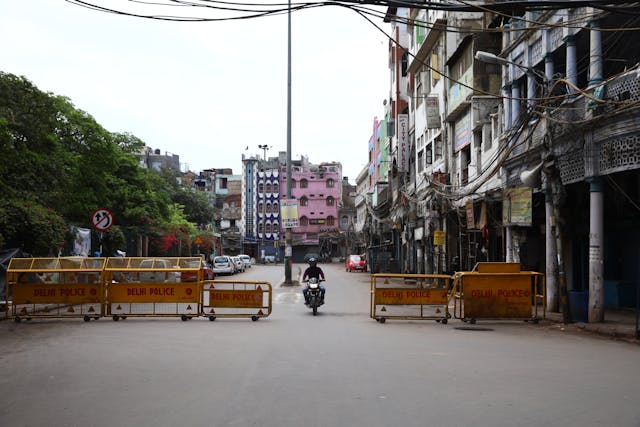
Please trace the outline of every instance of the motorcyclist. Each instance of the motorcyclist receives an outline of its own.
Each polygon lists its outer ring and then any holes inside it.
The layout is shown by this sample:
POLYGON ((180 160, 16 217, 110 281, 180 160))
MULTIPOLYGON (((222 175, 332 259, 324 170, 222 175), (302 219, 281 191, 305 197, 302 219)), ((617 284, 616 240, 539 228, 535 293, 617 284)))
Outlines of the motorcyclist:
MULTIPOLYGON (((325 280, 325 275, 321 268, 317 266, 317 260, 315 257, 311 257, 308 261, 309 267, 304 271, 302 281, 306 283, 303 293, 305 300, 305 305, 309 305, 308 293, 309 289, 309 285, 306 279, 315 278, 319 280, 325 280)), ((325 287, 319 282, 321 301, 324 302, 325 291, 325 287)))

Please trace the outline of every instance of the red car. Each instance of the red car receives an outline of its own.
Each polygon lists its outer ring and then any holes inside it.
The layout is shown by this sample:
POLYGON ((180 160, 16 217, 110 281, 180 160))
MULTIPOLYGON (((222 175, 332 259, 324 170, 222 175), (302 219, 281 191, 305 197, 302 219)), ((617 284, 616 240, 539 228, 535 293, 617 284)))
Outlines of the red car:
MULTIPOLYGON (((214 272, 210 266, 206 263, 203 263, 201 268, 203 272, 203 280, 214 280, 215 276, 214 272)), ((197 281, 197 273, 193 272, 181 272, 181 282, 193 282, 197 281)))
POLYGON ((366 259, 361 255, 357 255, 349 255, 346 260, 346 271, 349 272, 356 271, 360 271, 367 272, 367 266, 366 259))

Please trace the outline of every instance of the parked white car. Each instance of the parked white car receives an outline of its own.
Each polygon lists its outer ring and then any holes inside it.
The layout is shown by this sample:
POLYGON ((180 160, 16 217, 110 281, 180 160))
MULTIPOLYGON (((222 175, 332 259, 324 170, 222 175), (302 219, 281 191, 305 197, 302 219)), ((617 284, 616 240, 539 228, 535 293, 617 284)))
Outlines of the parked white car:
POLYGON ((249 268, 253 265, 251 263, 251 259, 248 255, 244 254, 239 255, 239 257, 243 262, 245 267, 246 268, 244 269, 249 268))
POLYGON ((235 256, 231 257, 236 267, 236 271, 240 272, 244 272, 245 270, 245 268, 243 260, 238 256, 235 256))
POLYGON ((216 256, 213 260, 213 270, 215 275, 222 274, 233 274, 235 271, 235 266, 234 262, 231 257, 224 255, 220 256, 216 256))

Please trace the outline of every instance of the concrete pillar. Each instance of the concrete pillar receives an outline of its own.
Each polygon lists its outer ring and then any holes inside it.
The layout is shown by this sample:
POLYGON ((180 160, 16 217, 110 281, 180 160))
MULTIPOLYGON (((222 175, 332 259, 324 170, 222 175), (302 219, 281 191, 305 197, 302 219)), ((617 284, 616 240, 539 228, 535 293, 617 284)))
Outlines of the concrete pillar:
MULTIPOLYGON (((575 38, 574 36, 568 36, 566 39, 566 80, 567 80, 574 85, 577 86, 577 48, 575 38)), ((568 93, 575 93, 576 91, 571 86, 567 86, 568 93)))
POLYGON ((504 122, 504 126, 505 130, 511 129, 511 123, 512 123, 511 119, 512 115, 511 114, 511 99, 510 101, 511 93, 511 84, 507 84, 502 88, 503 100, 504 122))
POLYGON ((536 77, 534 73, 528 70, 527 75, 527 103, 531 111, 536 103, 536 77))
POLYGON ((506 230, 505 237, 505 249, 506 257, 505 261, 508 262, 514 262, 513 252, 512 237, 512 227, 510 226, 506 226, 505 229, 506 230))
POLYGON ((511 128, 517 127, 519 123, 520 117, 520 99, 521 97, 519 85, 518 85, 516 80, 511 83, 511 128))
POLYGON ((546 268, 545 272, 546 276, 546 299, 547 309, 552 312, 559 312, 558 295, 558 284, 556 279, 558 272, 558 262, 555 231, 555 220, 553 206, 553 193, 550 183, 547 182, 545 192, 545 215, 546 229, 545 233, 546 255, 546 268))
POLYGON ((604 296, 603 241, 604 223, 603 219, 604 215, 603 202, 604 196, 602 179, 598 176, 587 179, 590 184, 590 223, 589 246, 589 295, 588 318, 588 322, 604 322, 604 296))
POLYGON ((595 20, 590 23, 591 30, 590 31, 590 54, 589 85, 599 84, 603 79, 603 69, 602 44, 600 26, 600 20, 595 20))
POLYGON ((548 84, 547 91, 550 91, 552 87, 553 83, 553 78, 555 71, 554 65, 553 58, 552 54, 549 53, 545 55, 545 74, 547 78, 548 84))

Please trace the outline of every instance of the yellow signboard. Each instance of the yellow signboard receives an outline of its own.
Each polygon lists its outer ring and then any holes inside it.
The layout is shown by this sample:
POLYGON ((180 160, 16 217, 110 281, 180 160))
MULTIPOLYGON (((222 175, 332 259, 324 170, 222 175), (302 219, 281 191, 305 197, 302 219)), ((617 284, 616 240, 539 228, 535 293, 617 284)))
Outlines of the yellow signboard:
POLYGON ((445 245, 446 236, 446 232, 444 231, 434 231, 433 239, 434 241, 433 245, 441 245, 439 246, 445 245))
POLYGON ((259 308, 263 307, 263 292, 261 289, 255 290, 231 290, 209 289, 209 302, 208 306, 219 308, 259 308))
POLYGON ((506 274, 502 275, 490 274, 471 274, 463 276, 464 308, 465 317, 478 319, 483 318, 531 318, 532 304, 532 291, 531 276, 518 274, 506 274))
POLYGON ((283 228, 293 228, 299 226, 298 207, 298 199, 282 199, 280 206, 280 212, 281 224, 283 228))
POLYGON ((109 303, 180 303, 197 302, 199 298, 199 288, 198 283, 164 284, 160 283, 149 284, 140 283, 123 283, 109 286, 108 292, 109 296, 109 303))
POLYGON ((375 305, 442 305, 447 304, 447 292, 443 289, 413 289, 391 288, 377 288, 375 291, 375 305))

